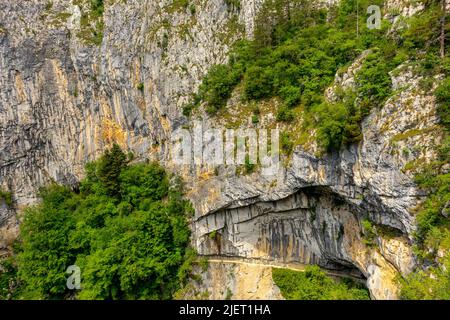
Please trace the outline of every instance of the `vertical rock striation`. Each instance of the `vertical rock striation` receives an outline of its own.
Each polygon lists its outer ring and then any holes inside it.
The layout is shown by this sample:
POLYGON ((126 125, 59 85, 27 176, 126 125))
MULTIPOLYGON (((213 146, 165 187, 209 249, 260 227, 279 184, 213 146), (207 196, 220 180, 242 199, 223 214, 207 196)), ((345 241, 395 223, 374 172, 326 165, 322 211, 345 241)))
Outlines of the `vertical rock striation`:
MULTIPOLYGON (((115 142, 134 151, 138 158, 158 160, 177 171, 169 156, 169 142, 173 131, 190 123, 181 113, 181 107, 195 90, 210 66, 226 61, 228 52, 234 40, 252 34, 254 19, 262 0, 242 0, 240 10, 229 6, 222 0, 192 0, 187 8, 172 0, 107 0, 102 17, 91 17, 88 0, 54 0, 50 2, 39 0, 0 0, 0 187, 13 193, 15 211, 36 201, 39 187, 54 182, 75 186, 82 177, 84 164, 98 156, 104 148, 115 142), (96 43, 91 28, 98 28, 103 41, 96 43), (99 20, 104 22, 104 28, 96 27, 99 20)), ((434 98, 418 88, 419 80, 408 67, 402 65, 392 77, 396 94, 379 110, 375 110, 363 123, 364 141, 337 153, 319 157, 298 146, 289 162, 274 182, 257 173, 242 176, 230 175, 225 172, 200 179, 198 170, 184 171, 190 197, 196 209, 192 241, 200 254, 232 256, 282 262, 317 263, 327 268, 359 272, 364 276, 373 298, 396 298, 395 275, 409 273, 414 265, 410 246, 414 224, 412 210, 424 196, 416 187, 404 165, 416 159, 430 159, 434 157, 432 146, 439 142, 434 98), (378 233, 372 243, 367 242, 361 224, 364 219, 395 231, 393 237, 378 233)), ((245 295, 242 280, 223 280, 238 291, 233 295, 245 298, 279 298, 279 292, 267 278, 267 268, 252 268, 257 284, 260 278, 268 292, 245 295)), ((8 248, 17 232, 17 221, 13 210, 0 200, 0 249, 8 248)), ((349 86, 363 56, 344 74, 336 76, 336 85, 349 86)), ((203 122, 207 128, 213 126, 215 120, 206 118, 203 122)), ((329 99, 333 97, 333 86, 327 92, 329 99)), ((222 269, 217 265, 211 274, 222 269)))

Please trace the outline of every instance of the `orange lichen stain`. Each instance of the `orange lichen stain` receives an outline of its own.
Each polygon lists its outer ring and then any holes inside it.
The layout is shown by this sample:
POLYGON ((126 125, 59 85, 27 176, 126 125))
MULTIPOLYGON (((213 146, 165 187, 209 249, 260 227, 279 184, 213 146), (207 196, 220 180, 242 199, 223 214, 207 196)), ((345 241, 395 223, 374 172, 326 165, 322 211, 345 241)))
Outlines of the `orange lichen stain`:
POLYGON ((215 174, 213 170, 207 170, 209 171, 204 171, 200 173, 198 177, 200 181, 205 181, 211 179, 214 175, 215 177, 215 174))
POLYGON ((160 121, 161 125, 166 133, 169 132, 170 132, 170 124, 166 116, 160 116, 160 121))
POLYGON ((150 155, 154 155, 160 153, 161 151, 161 146, 158 144, 153 144, 152 146, 148 148, 148 152, 150 155))
POLYGON ((106 118, 105 117, 102 121, 101 132, 101 138, 104 143, 109 144, 117 143, 119 145, 124 148, 126 147, 127 136, 127 132, 123 130, 123 128, 117 123, 110 119, 106 118))

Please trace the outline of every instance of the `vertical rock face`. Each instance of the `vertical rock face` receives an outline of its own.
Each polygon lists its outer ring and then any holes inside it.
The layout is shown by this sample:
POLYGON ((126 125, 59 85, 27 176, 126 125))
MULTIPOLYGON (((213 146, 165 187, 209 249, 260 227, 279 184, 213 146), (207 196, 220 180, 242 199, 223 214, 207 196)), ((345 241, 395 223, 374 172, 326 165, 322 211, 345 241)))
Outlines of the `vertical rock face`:
POLYGON ((180 115, 180 107, 197 85, 210 66, 224 61, 230 44, 246 31, 250 34, 258 1, 243 1, 241 12, 227 6, 223 1, 192 1, 193 9, 181 7, 172 1, 105 1, 103 41, 98 47, 86 32, 84 24, 89 23, 94 25, 96 21, 83 21, 83 12, 89 12, 88 1, 13 1, 0 2, 0 178, 0 185, 13 191, 18 204, 28 204, 35 200, 37 187, 52 181, 72 185, 79 179, 85 162, 94 159, 104 147, 114 141, 132 149, 140 156, 161 159, 166 157, 165 142, 171 131, 185 121, 180 115))
MULTIPOLYGON (((86 21, 87 0, 72 1, 64 0, 43 1, 0 0, 0 188, 13 191, 16 210, 36 201, 38 188, 52 181, 74 186, 82 176, 84 164, 99 155, 104 148, 114 142, 133 150, 138 157, 159 160, 170 168, 175 168, 169 157, 168 146, 172 131, 190 123, 181 114, 181 105, 185 103, 211 65, 225 61, 232 41, 245 35, 251 36, 257 11, 263 0, 242 0, 240 10, 229 6, 222 0, 192 0, 192 7, 185 7, 172 0, 148 0, 106 1, 104 16, 86 21), (102 43, 97 43, 88 28, 95 28, 98 18, 104 21, 102 43)), ((414 264, 410 248, 411 235, 414 229, 414 217, 410 212, 422 199, 404 165, 416 159, 429 159, 434 156, 432 146, 439 142, 434 98, 419 90, 417 77, 406 67, 400 67, 392 78, 397 94, 367 118, 363 125, 364 141, 339 152, 319 158, 298 146, 289 163, 274 181, 257 173, 244 176, 228 175, 226 171, 203 179, 195 169, 185 171, 190 197, 196 209, 192 242, 201 254, 229 256, 283 262, 316 263, 328 268, 361 272, 366 279, 373 298, 395 298, 397 293, 394 278, 398 273, 407 274, 414 264), (370 245, 362 232, 361 221, 366 218, 395 230, 394 236, 377 235, 370 245)), ((253 269, 255 281, 264 281, 267 292, 247 295, 238 278, 221 280, 233 285, 235 298, 277 298, 279 294, 266 278, 268 271, 262 267, 253 269)), ((7 249, 18 230, 14 211, 0 200, 0 249, 7 249)), ((336 85, 350 85, 361 58, 344 75, 336 76, 336 85)), ((206 127, 213 126, 215 119, 203 119, 206 127)), ((332 100, 332 87, 326 92, 332 100)))

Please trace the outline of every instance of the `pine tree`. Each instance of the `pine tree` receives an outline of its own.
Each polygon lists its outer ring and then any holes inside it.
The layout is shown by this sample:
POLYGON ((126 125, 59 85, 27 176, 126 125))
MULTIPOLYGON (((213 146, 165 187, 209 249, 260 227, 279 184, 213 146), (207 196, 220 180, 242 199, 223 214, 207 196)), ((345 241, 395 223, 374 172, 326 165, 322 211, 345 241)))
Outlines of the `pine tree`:
POLYGON ((106 191, 108 195, 116 198, 120 198, 120 182, 119 177, 121 172, 127 165, 127 156, 121 149, 119 145, 115 144, 110 150, 107 150, 100 160, 97 169, 97 174, 98 178, 102 184, 106 191))

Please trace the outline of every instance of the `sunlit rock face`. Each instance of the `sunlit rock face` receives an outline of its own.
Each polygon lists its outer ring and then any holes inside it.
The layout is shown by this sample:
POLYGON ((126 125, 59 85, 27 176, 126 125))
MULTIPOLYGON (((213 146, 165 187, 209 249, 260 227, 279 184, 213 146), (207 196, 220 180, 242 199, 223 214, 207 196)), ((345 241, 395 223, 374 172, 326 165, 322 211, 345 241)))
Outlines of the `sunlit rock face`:
MULTIPOLYGON (((240 10, 228 7, 223 0, 193 0, 195 9, 174 6, 171 0, 151 0, 105 1, 103 40, 98 43, 86 36, 83 15, 85 1, 54 0, 50 7, 46 1, 0 0, 0 187, 13 193, 14 209, 0 201, 0 250, 7 251, 17 233, 17 214, 24 206, 37 202, 37 189, 53 181, 74 187, 82 177, 85 163, 98 157, 104 149, 114 142, 133 151, 139 160, 148 159, 159 161, 172 171, 184 177, 187 193, 196 210, 192 225, 192 244, 202 255, 229 256, 271 262, 315 263, 330 269, 343 270, 365 277, 373 299, 393 299, 397 297, 396 275, 409 273, 414 265, 410 247, 414 223, 413 209, 424 197, 412 182, 412 175, 403 169, 405 164, 419 157, 430 159, 435 156, 432 146, 439 143, 440 135, 434 129, 437 123, 434 98, 418 88, 419 78, 407 67, 400 66, 392 78, 396 94, 363 122, 363 141, 333 154, 318 157, 313 148, 297 147, 289 161, 285 161, 278 175, 268 178, 256 171, 248 175, 236 175, 227 170, 218 170, 217 174, 204 174, 209 168, 178 168, 171 159, 169 149, 172 132, 181 127, 191 125, 191 121, 182 115, 181 106, 186 103, 212 65, 225 62, 233 40, 252 35, 254 19, 263 0, 242 0, 240 10), (378 225, 392 227, 396 236, 385 237, 378 235, 368 246, 360 223, 368 218, 378 225), (398 140, 399 135, 410 130, 421 130, 422 134, 398 140)), ((238 276, 223 280, 234 288, 233 296, 244 298, 281 298, 278 290, 268 278, 268 268, 216 266, 209 270, 209 280, 215 282, 222 268, 239 268, 252 275, 253 283, 246 277, 238 276), (245 294, 258 283, 265 289, 254 294, 245 294)), ((326 97, 332 101, 335 86, 351 86, 353 77, 364 59, 364 53, 344 72, 336 75, 335 84, 326 91, 326 97)), ((202 121, 206 129, 214 127, 216 120, 204 114, 202 121)), ((210 297, 221 297, 222 292, 211 292, 210 297)), ((416 9, 408 7, 403 14, 409 15, 416 9)), ((389 4, 394 7, 403 5, 397 0, 389 4)))
POLYGON ((84 33, 81 18, 83 6, 73 5, 71 0, 46 2, 47 1, 13 1, 0 2, 0 146, 0 184, 13 190, 18 203, 25 204, 35 201, 37 187, 51 181, 73 185, 81 176, 85 162, 98 156, 104 148, 114 142, 130 148, 141 157, 165 159, 167 155, 165 144, 172 130, 186 121, 181 115, 181 106, 195 89, 211 65, 225 61, 230 46, 234 40, 246 33, 251 34, 258 1, 243 1, 241 11, 232 10, 222 1, 194 1, 195 12, 174 6, 171 1, 105 1, 103 41, 97 46, 84 33))

